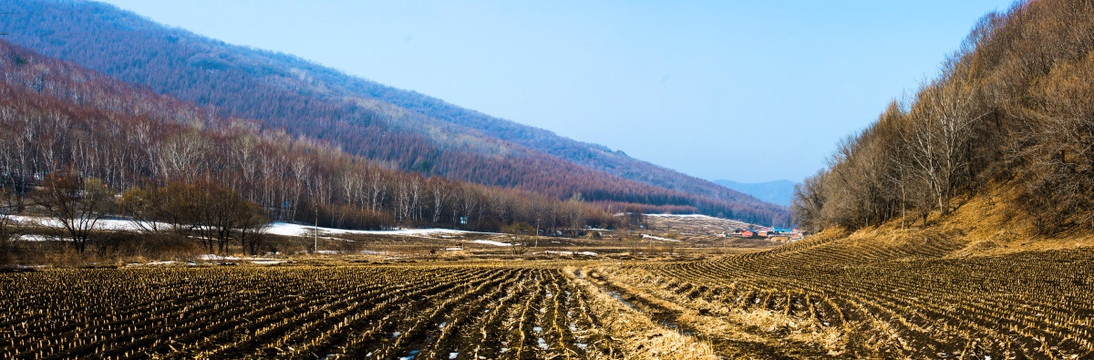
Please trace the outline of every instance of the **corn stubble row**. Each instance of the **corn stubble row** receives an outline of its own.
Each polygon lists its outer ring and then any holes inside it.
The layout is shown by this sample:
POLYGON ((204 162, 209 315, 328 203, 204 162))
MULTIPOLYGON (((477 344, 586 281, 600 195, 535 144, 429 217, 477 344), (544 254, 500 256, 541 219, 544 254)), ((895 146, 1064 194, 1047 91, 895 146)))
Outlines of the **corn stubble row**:
POLYGON ((167 359, 212 358, 440 359, 729 358, 849 358, 1077 359, 1094 357, 1094 250, 1082 249, 1023 253, 991 257, 945 258, 961 244, 941 241, 902 247, 806 241, 762 252, 688 262, 485 263, 444 265, 198 268, 144 268, 105 270, 54 270, 0 275, 0 355, 4 358, 144 358, 167 359))
POLYGON ((681 325, 691 323, 697 337, 724 346, 719 353, 738 351, 760 357, 794 357, 803 358, 835 356, 860 358, 1071 359, 1094 358, 1094 250, 1082 249, 1023 253, 993 257, 947 258, 940 256, 960 245, 937 242, 926 247, 910 248, 858 245, 853 249, 833 243, 804 244, 709 261, 668 264, 637 264, 621 267, 601 267, 603 281, 633 295, 637 302, 674 310, 681 325), (711 326, 725 321, 726 329, 711 326))
POLYGON ((468 266, 444 267, 348 267, 77 270, 58 270, 0 276, 0 287, 5 295, 0 301, 0 355, 4 358, 154 358, 171 359, 210 358, 375 358, 465 359, 526 358, 621 358, 614 340, 604 332, 599 315, 587 306, 588 296, 557 269, 468 266))

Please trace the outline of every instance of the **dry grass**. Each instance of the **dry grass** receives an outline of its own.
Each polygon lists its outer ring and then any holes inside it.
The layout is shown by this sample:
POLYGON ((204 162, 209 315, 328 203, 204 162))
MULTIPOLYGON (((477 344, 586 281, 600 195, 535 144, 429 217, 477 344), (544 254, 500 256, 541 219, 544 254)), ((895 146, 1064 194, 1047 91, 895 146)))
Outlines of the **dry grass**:
POLYGON ((592 310, 609 321, 606 325, 613 338, 620 339, 626 359, 719 359, 710 345, 655 323, 646 315, 626 306, 616 299, 606 293, 599 287, 587 279, 574 275, 578 268, 568 267, 563 272, 575 285, 591 295, 592 310))
POLYGON ((894 249, 921 247, 931 242, 951 242, 961 246, 945 254, 929 254, 935 256, 954 258, 977 256, 997 256, 1022 252, 1060 250, 1094 246, 1094 234, 1083 231, 1074 231, 1057 235, 1049 238, 1038 234, 1031 219, 1022 215, 1009 204, 1014 204, 1017 191, 1003 186, 996 186, 990 195, 979 195, 954 201, 959 206, 944 217, 937 211, 930 213, 925 224, 921 218, 910 216, 903 221, 898 217, 875 227, 868 227, 849 233, 841 229, 830 229, 812 237, 826 241, 839 240, 841 246, 854 247, 886 247, 894 249))
POLYGON ((834 327, 822 327, 814 318, 790 316, 788 311, 775 311, 765 308, 744 308, 698 296, 694 297, 667 290, 650 281, 652 274, 636 269, 601 268, 597 270, 610 285, 633 297, 636 303, 656 309, 663 309, 674 315, 672 320, 682 327, 694 332, 700 339, 708 339, 716 344, 718 354, 735 358, 767 358, 781 355, 791 348, 822 349, 826 355, 836 356, 845 353, 845 341, 840 330, 834 327), (733 344, 747 344, 747 346, 737 346, 733 344))

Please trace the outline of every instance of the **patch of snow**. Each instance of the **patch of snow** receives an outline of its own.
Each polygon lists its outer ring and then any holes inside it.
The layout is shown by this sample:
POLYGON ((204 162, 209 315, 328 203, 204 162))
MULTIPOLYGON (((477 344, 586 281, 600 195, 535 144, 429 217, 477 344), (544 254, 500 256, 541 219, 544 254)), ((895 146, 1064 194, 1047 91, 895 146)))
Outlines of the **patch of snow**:
POLYGON ((536 327, 533 327, 533 331, 537 333, 541 333, 542 331, 542 327, 538 326, 534 326, 536 327))
POLYGON ((463 248, 459 247, 451 247, 449 248, 445 248, 444 251, 460 251, 464 250, 463 248))
MULTIPOLYGON (((414 236, 450 236, 467 234, 473 232, 461 230, 435 228, 421 229, 372 230, 355 230, 321 227, 317 228, 321 235, 355 234, 374 235, 391 235, 414 236)), ((302 224, 296 224, 280 222, 276 222, 271 224, 266 230, 267 234, 287 236, 307 236, 315 231, 317 227, 302 224)))
POLYGON ((199 255, 199 259, 205 261, 236 261, 241 260, 241 258, 232 256, 223 256, 215 254, 204 254, 200 256, 199 255))
POLYGON ((304 236, 311 230, 310 228, 306 229, 303 225, 277 222, 272 224, 266 229, 265 233, 274 235, 291 236, 304 236))
POLYGON ((583 350, 587 350, 587 347, 588 345, 584 343, 575 343, 575 345, 579 348, 583 350))
POLYGON ((650 239, 677 243, 681 241, 674 239, 667 239, 667 237, 655 236, 654 235, 642 234, 642 239, 650 239))
MULTIPOLYGON (((348 234, 387 235, 416 236, 427 237, 433 236, 448 237, 480 232, 475 232, 460 230, 435 228, 421 229, 371 230, 355 230, 319 227, 320 236, 329 239, 347 241, 343 239, 333 238, 329 235, 348 234)), ((263 231, 268 234, 287 236, 309 236, 317 228, 307 225, 276 222, 271 224, 263 231)), ((128 219, 101 219, 96 222, 95 230, 118 231, 143 231, 136 221, 128 219)), ((12 215, 8 217, 19 224, 29 224, 53 228, 63 228, 63 224, 59 220, 49 217, 12 215)), ((164 223, 155 223, 159 229, 169 229, 171 225, 164 223)), ((26 240, 30 241, 42 241, 40 240, 26 240)))
POLYGON ((340 251, 332 250, 318 250, 314 252, 317 254, 328 255, 332 255, 340 253, 338 252, 340 251))
POLYGON ((71 241, 71 239, 52 236, 46 235, 21 235, 15 240, 22 241, 29 241, 33 242, 48 241, 71 241))
MULTIPOLYGON (((95 230, 120 231, 142 231, 141 227, 135 221, 126 219, 100 219, 95 224, 95 230)), ((30 224, 53 228, 64 228, 63 224, 59 220, 49 217, 26 216, 12 215, 11 219, 23 224, 30 224)), ((164 229, 169 228, 169 225, 164 223, 157 223, 157 226, 164 229)))
POLYGON ((505 247, 512 246, 512 244, 501 242, 489 240, 483 240, 479 239, 481 240, 474 240, 471 242, 481 244, 497 246, 505 247))
POLYGON ((459 353, 457 352, 451 352, 448 357, 450 360, 452 359, 456 359, 458 357, 459 353))
POLYGON ((385 255, 388 253, 383 251, 366 250, 362 250, 358 253, 368 255, 385 255))
POLYGON ((540 337, 542 338, 538 338, 538 345, 541 349, 546 350, 548 349, 548 346, 544 338, 540 337))

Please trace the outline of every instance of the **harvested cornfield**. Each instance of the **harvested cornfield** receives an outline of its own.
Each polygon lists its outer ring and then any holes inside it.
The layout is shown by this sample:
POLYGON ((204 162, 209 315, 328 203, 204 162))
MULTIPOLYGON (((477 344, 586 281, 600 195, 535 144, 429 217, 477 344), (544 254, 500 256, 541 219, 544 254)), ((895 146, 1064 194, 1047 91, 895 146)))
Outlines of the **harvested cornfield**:
POLYGON ((851 247, 838 241, 803 242, 766 251, 683 262, 633 261, 487 261, 448 264, 292 266, 139 267, 115 269, 62 269, 0 274, 0 354, 5 358, 90 358, 488 359, 845 358, 1077 359, 1094 357, 1094 249, 1074 249, 962 258, 942 257, 960 245, 940 241, 908 247, 851 247))
MULTIPOLYGON (((374 266, 117 269, 54 270, 0 275, 2 321, 0 335, 0 353, 5 358, 233 358, 368 359, 626 358, 640 355, 657 357, 658 348, 633 346, 630 328, 616 321, 621 318, 601 294, 592 294, 572 276, 563 276, 562 267, 478 265, 452 266, 374 266)), ((696 345, 684 337, 668 331, 659 335, 684 347, 696 345)), ((681 359, 696 351, 679 352, 681 359)))
POLYGON ((1094 249, 1080 249, 1028 252, 997 256, 950 258, 936 256, 952 250, 956 245, 938 241, 914 249, 871 246, 850 248, 839 242, 807 244, 707 261, 669 264, 637 264, 619 267, 604 266, 595 270, 603 286, 618 290, 623 298, 650 314, 659 314, 704 342, 709 342, 718 353, 767 358, 815 358, 835 356, 851 358, 1078 359, 1094 358, 1094 249))

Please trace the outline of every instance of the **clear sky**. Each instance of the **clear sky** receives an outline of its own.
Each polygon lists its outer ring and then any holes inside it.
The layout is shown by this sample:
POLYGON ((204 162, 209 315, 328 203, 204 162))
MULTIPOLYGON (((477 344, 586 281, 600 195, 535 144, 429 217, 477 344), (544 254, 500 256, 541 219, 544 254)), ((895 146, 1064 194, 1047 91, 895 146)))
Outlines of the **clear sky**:
POLYGON ((839 139, 873 122, 891 99, 914 92, 920 82, 935 76, 943 59, 956 49, 978 18, 993 10, 1005 11, 1012 3, 1004 0, 824 1, 608 1, 586 0, 518 1, 467 1, 199 0, 177 1, 113 0, 106 1, 166 24, 231 43, 287 53, 381 83, 430 95, 460 106, 548 130, 578 140, 602 144, 641 159, 702 178, 755 182, 780 179, 797 181, 819 170, 839 139))

